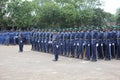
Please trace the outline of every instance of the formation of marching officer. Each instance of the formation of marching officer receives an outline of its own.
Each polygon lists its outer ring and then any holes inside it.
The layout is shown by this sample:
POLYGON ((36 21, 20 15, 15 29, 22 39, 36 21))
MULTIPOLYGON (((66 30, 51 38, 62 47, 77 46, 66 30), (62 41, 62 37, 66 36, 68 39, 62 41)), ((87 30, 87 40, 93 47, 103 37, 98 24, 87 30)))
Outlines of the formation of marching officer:
POLYGON ((9 45, 10 44, 15 45, 19 43, 18 37, 21 32, 23 35, 23 39, 24 43, 29 44, 31 43, 30 38, 31 32, 29 31, 3 31, 1 32, 0 33, 0 44, 3 45, 9 45))
POLYGON ((31 36, 30 38, 31 32, 29 31, 3 31, 1 32, 0 33, 0 44, 3 45, 7 45, 11 44, 14 45, 18 44, 19 46, 19 52, 23 52, 23 44, 26 43, 24 44, 29 44, 32 42, 30 40, 31 36))
POLYGON ((48 31, 40 31, 32 32, 31 40, 32 42, 32 50, 34 50, 49 53, 54 53, 55 59, 56 62, 58 59, 58 55, 69 56, 77 58, 85 59, 86 60, 97 61, 99 57, 99 59, 111 60, 112 58, 119 59, 120 59, 120 31, 118 30, 107 29, 102 31, 99 31, 94 29, 92 30, 69 30, 65 31, 65 30, 57 32, 53 31, 54 32, 48 31))
POLYGON ((118 28, 117 30, 107 29, 101 30, 97 30, 94 28, 90 30, 83 30, 85 29, 77 30, 70 30, 54 31, 49 30, 31 31, 27 31, 21 32, 23 31, 9 32, 0 32, 0 44, 6 44, 4 45, 15 44, 19 44, 19 51, 22 52, 23 50, 23 42, 30 44, 30 42, 32 46, 32 50, 37 51, 48 53, 53 53, 55 57, 55 59, 53 60, 57 61, 58 59, 58 55, 61 55, 69 57, 73 57, 82 59, 87 60, 96 61, 99 59, 101 59, 110 60, 114 58, 116 59, 120 59, 120 29, 118 28))

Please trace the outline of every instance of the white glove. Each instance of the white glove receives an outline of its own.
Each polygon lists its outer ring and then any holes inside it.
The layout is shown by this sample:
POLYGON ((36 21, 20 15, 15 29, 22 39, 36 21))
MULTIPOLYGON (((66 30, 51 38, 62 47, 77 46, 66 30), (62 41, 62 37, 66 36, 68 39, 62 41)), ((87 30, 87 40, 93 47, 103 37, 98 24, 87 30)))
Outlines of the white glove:
POLYGON ((57 48, 60 46, 56 45, 57 48))
POLYGON ((97 47, 100 45, 97 43, 96 46, 97 47))
POLYGON ((77 43, 77 46, 79 46, 79 43, 77 43))
POLYGON ((53 42, 51 41, 48 42, 49 44, 53 42))
POLYGON ((46 39, 45 42, 46 44, 46 39))
POLYGON ((115 45, 113 42, 112 45, 115 45))
POLYGON ((111 46, 111 44, 108 45, 111 46))
POLYGON ((90 44, 87 45, 90 46, 90 44))
POLYGON ((63 45, 62 42, 61 45, 63 45))
POLYGON ((50 41, 50 43, 53 43, 53 41, 50 41))
POLYGON ((75 42, 74 45, 75 47, 75 42))
POLYGON ((38 39, 38 44, 40 42, 38 39))
POLYGON ((47 42, 50 43, 50 41, 47 42))
POLYGON ((23 42, 21 41, 20 41, 21 43, 23 42))
POLYGON ((83 43, 83 46, 85 46, 85 43, 83 43))
POLYGON ((103 44, 100 45, 103 46, 103 44))

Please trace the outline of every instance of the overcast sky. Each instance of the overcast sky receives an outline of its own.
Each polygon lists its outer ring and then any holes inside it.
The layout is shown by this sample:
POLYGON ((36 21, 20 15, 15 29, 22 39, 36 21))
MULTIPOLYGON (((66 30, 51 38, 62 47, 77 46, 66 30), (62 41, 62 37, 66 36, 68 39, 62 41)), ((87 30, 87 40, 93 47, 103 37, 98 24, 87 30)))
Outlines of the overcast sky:
POLYGON ((104 1, 104 6, 102 8, 107 12, 111 12, 109 13, 115 14, 116 13, 116 9, 119 8, 120 8, 120 0, 101 0, 104 1))

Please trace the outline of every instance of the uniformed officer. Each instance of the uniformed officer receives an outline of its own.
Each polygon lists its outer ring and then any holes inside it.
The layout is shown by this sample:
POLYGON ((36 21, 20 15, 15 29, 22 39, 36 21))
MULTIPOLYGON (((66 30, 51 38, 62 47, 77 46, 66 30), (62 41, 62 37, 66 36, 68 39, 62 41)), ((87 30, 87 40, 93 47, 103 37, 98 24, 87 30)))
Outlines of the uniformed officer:
POLYGON ((71 31, 70 38, 71 51, 71 57, 75 57, 75 44, 76 46, 75 41, 75 32, 73 31, 71 31))
POLYGON ((76 50, 76 57, 79 58, 80 54, 80 36, 79 31, 76 31, 75 34, 75 38, 76 50))
POLYGON ((120 59, 120 28, 117 32, 117 53, 116 58, 119 59, 120 59))
POLYGON ((49 38, 50 32, 49 34, 48 29, 45 35, 45 52, 49 53, 47 52, 49 52, 48 47, 49 38))
POLYGON ((67 33, 64 29, 63 34, 63 55, 66 56, 67 52, 66 43, 67 37, 67 33))
POLYGON ((59 42, 59 38, 58 33, 54 31, 53 36, 53 49, 54 57, 54 61, 58 61, 58 60, 59 56, 58 58, 59 52, 59 46, 60 48, 59 42))
POLYGON ((85 54, 86 60, 90 60, 90 56, 91 58, 90 53, 90 47, 91 41, 90 43, 91 37, 89 30, 88 29, 85 33, 84 38, 85 51, 85 54))
POLYGON ((39 31, 37 31, 36 36, 36 41, 37 39, 36 44, 36 51, 39 51, 39 41, 40 43, 39 38, 39 31))
POLYGON ((105 49, 105 60, 111 60, 111 56, 112 58, 111 53, 111 42, 110 37, 111 39, 110 34, 110 32, 108 28, 104 33, 105 46, 104 49, 105 47, 104 51, 105 49))
POLYGON ((34 45, 34 31, 32 31, 30 36, 31 38, 30 37, 31 40, 32 49, 31 47, 32 51, 34 48, 33 49, 34 45))
POLYGON ((64 48, 63 41, 64 43, 63 38, 63 32, 61 30, 59 33, 59 40, 60 48, 59 49, 60 55, 63 55, 63 50, 64 48))
POLYGON ((67 48, 66 47, 67 50, 67 54, 65 55, 69 57, 71 52, 71 48, 70 41, 70 31, 68 29, 67 34, 67 38, 66 42, 67 48))
POLYGON ((19 52, 23 52, 23 37, 22 33, 19 33, 18 39, 19 41, 19 52))
POLYGON ((84 41, 84 33, 86 33, 82 30, 81 29, 79 33, 80 37, 80 56, 78 56, 82 59, 83 59, 84 47, 83 45, 84 41))
POLYGON ((52 53, 53 51, 52 45, 53 41, 52 43, 53 34, 51 30, 49 30, 49 35, 48 48, 48 52, 52 53))
POLYGON ((103 41, 104 35, 103 31, 99 31, 98 34, 98 44, 99 44, 97 49, 98 51, 98 58, 100 59, 104 59, 104 54, 103 45, 103 41))
POLYGON ((8 32, 6 38, 6 45, 9 45, 10 41, 10 37, 8 32))
POLYGON ((92 52, 91 50, 92 54, 92 61, 97 61, 97 56, 98 58, 97 53, 98 40, 97 42, 98 38, 98 35, 97 30, 93 30, 92 32, 91 30, 91 48, 92 52))
POLYGON ((115 51, 116 45, 116 40, 117 42, 116 38, 117 40, 117 35, 115 30, 111 30, 111 54, 112 58, 115 58, 117 52, 115 51))

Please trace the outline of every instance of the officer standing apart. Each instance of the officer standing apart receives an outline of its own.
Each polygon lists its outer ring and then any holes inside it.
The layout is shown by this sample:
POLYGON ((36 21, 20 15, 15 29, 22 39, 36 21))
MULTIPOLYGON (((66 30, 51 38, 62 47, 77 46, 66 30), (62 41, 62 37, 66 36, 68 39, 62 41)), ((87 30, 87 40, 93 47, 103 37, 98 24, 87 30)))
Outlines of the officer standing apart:
POLYGON ((23 52, 23 37, 21 32, 18 37, 19 45, 19 52, 23 52))
POLYGON ((59 49, 59 42, 58 44, 59 39, 58 34, 59 33, 55 32, 53 34, 53 48, 54 58, 56 58, 52 61, 58 61, 59 49))

